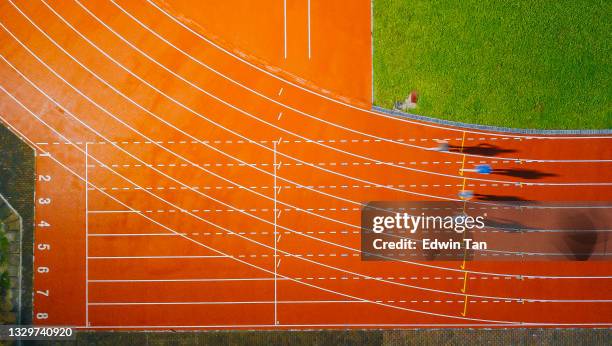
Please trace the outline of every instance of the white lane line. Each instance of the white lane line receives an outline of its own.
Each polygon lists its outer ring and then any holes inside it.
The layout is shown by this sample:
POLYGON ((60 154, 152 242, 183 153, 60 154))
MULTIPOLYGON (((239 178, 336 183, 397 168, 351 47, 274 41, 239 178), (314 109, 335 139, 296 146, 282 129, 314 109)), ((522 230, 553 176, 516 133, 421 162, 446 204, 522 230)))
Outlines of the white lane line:
MULTIPOLYGON (((316 142, 323 143, 329 142, 330 143, 377 143, 386 143, 382 140, 378 139, 335 138, 328 138, 324 139, 294 140, 287 140, 283 143, 312 143, 316 142)), ((464 139, 460 137, 455 139, 447 138, 397 138, 393 141, 402 142, 423 142, 430 141, 437 142, 442 140, 447 141, 460 141, 464 139)), ((251 144, 255 141, 233 140, 203 140, 203 142, 221 144, 219 143, 232 144, 251 144)), ((156 143, 163 144, 199 144, 199 141, 187 141, 179 138, 175 140, 170 139, 167 141, 156 141, 156 143)), ((117 144, 152 144, 152 142, 146 141, 136 141, 122 140, 120 141, 113 141, 117 144)), ((51 142, 36 142, 37 145, 57 145, 64 144, 68 145, 72 143, 64 142, 55 141, 51 142)), ((484 141, 484 138, 474 138, 466 137, 464 141, 484 141)), ((105 144, 108 142, 100 141, 89 141, 88 144, 105 144)), ((85 143, 85 141, 74 140, 73 143, 81 145, 85 143)), ((271 142, 271 140, 259 140, 258 143, 265 144, 271 142)), ((517 158, 512 158, 513 161, 518 160, 517 158)), ((280 87, 279 94, 281 89, 280 87)))
POLYGON ((91 233, 87 235, 90 237, 122 237, 127 236, 125 237, 138 236, 177 236, 177 234, 171 233, 95 233, 91 234, 91 233))
POLYGON ((311 57, 311 0, 308 0, 307 18, 308 24, 308 58, 310 61, 311 57))
POLYGON ((93 260, 121 259, 189 259, 212 258, 229 258, 233 256, 211 255, 202 255, 198 256, 194 255, 195 256, 185 255, 177 255, 175 256, 89 256, 88 259, 93 260))
MULTIPOLYGON (((180 186, 147 186, 142 188, 146 190, 189 190, 193 189, 198 190, 231 190, 256 189, 263 190, 276 188, 280 194, 281 189, 295 189, 300 190, 308 188, 327 189, 342 189, 346 190, 355 189, 376 189, 381 188, 380 186, 364 185, 305 185, 295 186, 291 185, 263 186, 258 186, 254 185, 242 188, 233 186, 193 186, 189 188, 180 186)), ((515 186, 515 184, 459 184, 446 184, 442 185, 438 184, 412 184, 408 185, 402 184, 396 185, 392 184, 388 184, 387 187, 396 187, 401 188, 406 187, 417 188, 415 187, 430 188, 435 187, 440 188, 447 187, 461 187, 466 186, 473 187, 477 186, 482 187, 493 186, 497 187, 501 186, 510 187, 515 186)), ((140 190, 140 188, 126 187, 99 187, 103 190, 124 191, 140 190)), ((529 186, 529 184, 522 184, 525 186, 529 186)), ((90 191, 95 189, 89 188, 90 191)))
MULTIPOLYGON (((239 281, 237 282, 246 281, 270 281, 275 279, 273 278, 203 278, 199 279, 93 279, 88 282, 95 283, 135 283, 139 282, 143 283, 150 282, 226 282, 239 281)), ((277 280, 286 280, 288 279, 280 278, 277 280)))
MULTIPOLYGON (((246 212, 255 212, 266 213, 275 209, 269 208, 247 208, 225 209, 194 209, 175 208, 171 209, 157 209, 139 210, 131 213, 216 213, 235 213, 237 212, 255 218, 257 215, 251 215, 246 212)), ((277 211, 294 212, 303 212, 305 213, 317 211, 328 212, 344 212, 353 213, 360 212, 362 208, 349 208, 345 207, 337 208, 327 208, 319 207, 317 208, 292 208, 276 209, 277 211)), ((475 208, 467 207, 466 210, 516 210, 516 207, 475 208)), ((610 209, 612 206, 607 206, 595 207, 590 206, 578 207, 569 207, 572 209, 610 209)), ((285 227, 277 224, 277 226, 286 230, 292 231, 297 234, 304 234, 285 227)), ((102 213, 120 213, 124 211, 102 211, 102 213)), ((355 228, 360 229, 357 225, 349 224, 348 226, 355 228)), ((588 230, 589 232, 596 231, 608 231, 605 229, 600 230, 588 230)), ((354 251, 355 249, 348 247, 342 247, 348 250, 354 251)), ((273 221, 268 221, 267 224, 274 225, 273 221)), ((421 210, 427 210, 427 208, 421 208, 421 210)), ((456 208, 456 210, 460 210, 463 208, 456 208)), ((549 232, 554 230, 543 230, 549 232)), ((276 215, 280 218, 280 213, 276 215)), ((260 218, 262 222, 266 220, 260 218)), ((424 230, 420 232, 427 232, 424 230)))
POLYGON ((277 252, 277 211, 277 157, 277 142, 273 142, 273 179, 274 195, 273 193, 274 201, 273 209, 274 219, 273 231, 274 243, 274 254, 273 258, 274 262, 274 313, 274 323, 279 325, 278 314, 278 309, 277 302, 278 298, 277 289, 278 267, 281 261, 276 262, 278 257, 277 252))
POLYGON ((85 277, 86 275, 85 284, 85 324, 89 325, 89 261, 87 260, 89 257, 89 190, 89 186, 88 188, 89 180, 89 167, 88 160, 89 156, 88 143, 85 143, 85 156, 84 160, 85 178, 85 241, 85 277))
MULTIPOLYGON (((112 237, 135 236, 174 236, 179 235, 172 233, 90 233, 89 237, 112 237)), ((340 230, 336 231, 314 231, 300 232, 296 231, 295 233, 287 231, 281 232, 277 232, 278 234, 284 234, 289 235, 301 233, 312 234, 316 234, 347 235, 359 235, 361 231, 351 231, 340 230)), ((184 235, 209 236, 226 236, 231 234, 222 232, 182 232, 179 234, 184 235)), ((269 236, 273 232, 261 231, 262 232, 253 231, 251 232, 236 232, 237 234, 244 235, 260 235, 269 236)), ((397 232, 400 233, 406 233, 410 231, 397 232)), ((483 234, 487 232, 482 229, 483 234)), ((279 236, 277 241, 280 241, 280 235, 279 236)), ((515 232, 513 230, 507 232, 515 232)), ((608 231, 612 231, 612 230, 605 230, 608 231)))
MULTIPOLYGON (((344 258, 348 259, 357 257, 361 257, 361 254, 353 253, 313 253, 297 254, 294 253, 290 254, 271 255, 267 254, 240 254, 224 256, 191 256, 187 255, 165 256, 97 256, 89 257, 89 259, 144 259, 167 258, 173 258, 177 259, 186 258, 225 258, 229 257, 236 258, 276 258, 279 260, 274 262, 277 268, 280 266, 281 258, 286 257, 299 258, 308 257, 312 258, 317 257, 327 257, 344 258)), ((479 257, 483 257, 520 256, 566 256, 575 255, 572 253, 545 253, 523 252, 520 253, 514 252, 499 254, 478 254, 479 257)), ((412 257, 420 256, 420 254, 404 253, 383 253, 379 256, 385 256, 385 258, 412 257)), ((591 256, 596 256, 609 257, 610 253, 592 253, 591 256)), ((451 254, 446 254, 446 256, 454 256, 451 254)), ((429 277, 424 277, 424 279, 429 279, 429 277)))
MULTIPOLYGON (((234 305, 271 304, 347 304, 358 303, 362 304, 368 302, 357 300, 294 300, 290 301, 209 301, 161 302, 93 302, 88 304, 98 306, 147 305, 234 305)), ((437 300, 375 300, 379 303, 423 303, 427 304, 436 303, 464 303, 464 300, 444 300, 446 301, 437 300)), ((488 300, 470 300, 469 303, 488 303, 488 300)), ((512 303, 512 301, 497 300, 492 303, 512 303)), ((538 301, 525 301, 533 303, 538 301)), ((523 302, 515 302, 519 304, 523 302)))
POLYGON ((91 210, 87 211, 87 214, 98 214, 117 213, 139 213, 139 211, 127 210, 91 210))
MULTIPOLYGON (((399 165, 417 165, 421 164, 448 165, 460 164, 464 161, 380 161, 379 163, 375 163, 360 161, 329 161, 321 162, 311 161, 307 164, 321 166, 362 166, 383 165, 387 163, 391 163, 399 165)), ((164 163, 151 164, 150 166, 165 167, 195 167, 199 166, 206 167, 241 167, 245 166, 249 167, 256 166, 270 166, 270 164, 265 162, 249 163, 232 163, 224 162, 202 163, 195 163, 192 165, 185 163, 181 163, 178 161, 168 161, 164 163)), ((512 163, 512 161, 500 160, 489 160, 473 161, 465 161, 466 164, 482 164, 487 163, 494 164, 501 163, 503 164, 512 163)), ((148 167, 149 165, 144 166, 139 164, 125 164, 118 163, 114 164, 109 164, 108 167, 148 167)), ((306 164, 302 163, 290 163, 282 163, 282 166, 305 166, 306 164)), ((88 167, 92 168, 99 167, 91 163, 88 167)))
MULTIPOLYGON (((89 303, 89 305, 98 306, 116 306, 145 305, 232 305, 255 304, 276 304, 276 301, 221 301, 217 302, 195 301, 193 302, 95 302, 89 303)), ((305 300, 303 301, 278 301, 278 303, 287 304, 305 304, 328 303, 365 303, 364 301, 354 300, 341 300, 317 301, 313 300, 311 301, 305 300)))
POLYGON ((287 6, 286 1, 288 0, 283 0, 283 24, 284 36, 283 34, 284 40, 284 59, 287 59, 287 6))
MULTIPOLYGON (((214 282, 237 281, 271 281, 275 279, 271 277, 263 277, 259 278, 195 278, 161 279, 95 279, 89 280, 90 282, 103 283, 129 283, 140 282, 144 283, 149 282, 214 282)), ((402 276, 397 277, 385 277, 389 280, 464 280, 464 276, 435 276, 431 277, 413 276, 408 277, 402 276)), ((348 280, 371 281, 357 276, 352 277, 348 276, 340 276, 338 277, 294 277, 295 280, 334 280, 338 281, 343 280, 348 280)), ((475 276, 470 278, 470 280, 474 280, 478 279, 483 280, 491 279, 486 276, 475 276)), ((506 280, 519 280, 519 279, 512 277, 500 278, 506 280)), ((277 280, 288 280, 284 278, 277 278, 277 280)), ((493 279, 501 279, 496 277, 493 279)))
MULTIPOLYGON (((356 300, 293 300, 289 301, 208 301, 160 302, 93 302, 88 305, 104 306, 141 305, 213 305, 268 304, 335 304, 370 303, 366 301, 356 300)), ((422 303, 426 304, 453 303, 464 303, 464 300, 379 300, 375 300, 376 303, 422 303)), ((468 303, 515 303, 522 304, 522 301, 500 300, 469 300, 468 303)), ((564 303, 568 301, 548 301, 526 300, 523 302, 532 303, 564 303)), ((570 301, 574 303, 591 303, 594 301, 570 301)))

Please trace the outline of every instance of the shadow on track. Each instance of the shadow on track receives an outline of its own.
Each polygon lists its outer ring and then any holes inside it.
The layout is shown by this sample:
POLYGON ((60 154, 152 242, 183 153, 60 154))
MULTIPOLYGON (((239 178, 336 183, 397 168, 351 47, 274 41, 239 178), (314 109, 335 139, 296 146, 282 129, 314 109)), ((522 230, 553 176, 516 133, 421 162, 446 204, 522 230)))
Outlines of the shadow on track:
POLYGON ((540 179, 546 177, 552 177, 557 176, 557 174, 551 173, 542 172, 537 170, 527 169, 494 169, 490 172, 493 174, 503 175, 506 176, 527 179, 540 179))
POLYGON ((449 145, 449 151, 462 153, 470 155, 492 156, 496 156, 503 153, 513 153, 517 151, 513 149, 505 149, 495 145, 487 143, 481 143, 473 146, 464 146, 462 151, 461 146, 449 145))
POLYGON ((480 194, 474 194, 474 198, 481 201, 520 201, 529 202, 532 200, 525 199, 515 196, 500 195, 480 194))
POLYGON ((566 257, 570 260, 581 261, 586 261, 590 259, 610 259, 608 251, 606 251, 608 240, 608 236, 607 232, 597 232, 597 229, 609 229, 610 214, 604 215, 605 212, 598 210, 585 210, 581 212, 573 215, 561 214, 559 218, 559 224, 562 229, 577 229, 581 231, 569 232, 562 237, 556 245, 561 250, 570 254, 566 257), (591 257, 597 248, 599 255, 595 257, 591 257))

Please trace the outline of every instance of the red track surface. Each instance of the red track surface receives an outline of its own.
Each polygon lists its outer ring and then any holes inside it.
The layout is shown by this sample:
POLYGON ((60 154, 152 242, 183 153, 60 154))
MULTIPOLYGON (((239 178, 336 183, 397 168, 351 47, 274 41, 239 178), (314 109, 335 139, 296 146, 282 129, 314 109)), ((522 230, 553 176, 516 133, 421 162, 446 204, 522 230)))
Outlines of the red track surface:
POLYGON ((371 92, 370 1, 312 1, 309 15, 307 0, 288 0, 285 11, 282 2, 219 1, 203 7, 196 2, 174 1, 156 6, 145 1, 54 2, 1 1, 0 117, 37 150, 37 174, 51 177, 51 181, 38 180, 36 221, 50 224, 36 227, 34 323, 105 328, 289 328, 493 326, 611 326, 612 317, 610 261, 535 261, 524 257, 509 261, 429 262, 361 262, 359 255, 359 203, 374 200, 454 200, 465 182, 459 168, 485 162, 502 169, 534 170, 554 175, 533 180, 503 175, 478 176, 466 173, 465 186, 486 198, 556 201, 611 201, 612 137, 534 137, 473 131, 415 122, 368 111, 371 92), (464 149, 465 154, 429 151, 441 137, 464 149), (477 146, 486 143, 503 150, 478 156, 477 146))

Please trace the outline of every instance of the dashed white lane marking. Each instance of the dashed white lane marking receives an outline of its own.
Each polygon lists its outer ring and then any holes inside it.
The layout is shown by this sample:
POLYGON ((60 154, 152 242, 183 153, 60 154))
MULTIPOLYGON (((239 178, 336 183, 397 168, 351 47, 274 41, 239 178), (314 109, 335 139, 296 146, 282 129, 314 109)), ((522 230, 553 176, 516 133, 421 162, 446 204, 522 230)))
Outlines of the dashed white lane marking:
MULTIPOLYGON (((294 277, 295 280, 328 280, 347 281, 351 280, 366 281, 374 280, 378 281, 383 280, 454 280, 463 281, 465 277, 461 276, 453 277, 455 276, 391 276, 385 277, 381 276, 375 277, 345 276, 323 277, 316 277, 294 277)), ((491 280, 495 281, 512 280, 518 280, 523 281, 522 277, 512 276, 500 277, 478 276, 469 276, 469 280, 491 280)), ((157 279, 153 281, 174 281, 173 279, 169 280, 157 279)), ((179 279, 176 281, 189 281, 189 279, 179 279)), ((537 279, 533 277, 528 277, 525 279, 537 279)), ((107 280, 91 280, 94 281, 99 281, 103 282, 107 280)), ((270 278, 266 278, 263 280, 270 280, 270 278)), ((221 281, 225 281, 225 279, 218 279, 221 281)), ((545 277, 540 279, 546 279, 545 277)), ((240 282, 240 279, 236 280, 240 282)), ((120 283, 123 280, 119 280, 120 283)), ((461 300, 462 303, 465 300, 461 300)))
MULTIPOLYGON (((352 212, 361 211, 361 208, 357 207, 349 208, 344 207, 340 208, 306 208, 295 207, 291 208, 249 208, 221 209, 155 209, 126 211, 124 210, 90 210, 89 213, 93 214, 122 213, 126 212, 133 213, 184 213, 188 212, 193 213, 202 213, 243 212, 268 212, 281 210, 286 212, 297 211, 327 211, 352 212)), ((419 208, 386 208, 387 211, 432 210, 455 210, 459 211, 468 210, 515 210, 521 207, 511 206, 495 206, 493 207, 484 207, 438 208, 429 208, 425 207, 419 208)))
MULTIPOLYGON (((206 163, 196 164, 174 163, 138 164, 121 164, 99 165, 89 164, 89 168, 103 167, 124 168, 128 168, 132 167, 136 168, 141 167, 238 167, 259 166, 263 167, 272 166, 272 163, 267 163, 206 163)), ((456 164, 462 164, 462 161, 399 161, 395 162, 391 161, 380 161, 375 163, 369 162, 308 162, 312 165, 323 166, 353 166, 394 165, 421 165, 428 164, 441 165, 445 164, 449 165, 456 164)), ((517 161, 511 160, 482 160, 478 161, 470 160, 465 163, 470 164, 490 163, 494 164, 501 163, 512 163, 517 161)), ((308 166, 304 163, 281 163, 277 163, 278 166, 308 166)))
MULTIPOLYGON (((185 236, 189 235, 198 236, 233 236, 234 234, 223 232, 191 232, 189 233, 131 233, 127 234, 117 233, 106 233, 90 234, 90 236, 110 237, 133 236, 176 236, 181 235, 185 236)), ((293 232, 285 231, 283 232, 277 231, 278 234, 283 234, 287 235, 296 234, 335 234, 333 235, 342 234, 348 235, 350 234, 357 235, 361 233, 360 231, 305 231, 307 232, 297 231, 293 232)), ((265 236, 273 234, 273 232, 269 232, 263 231, 259 232, 254 231, 250 232, 233 232, 240 235, 260 235, 265 236)))
MULTIPOLYGON (((366 189, 389 188, 430 188, 463 187, 463 184, 398 184, 396 185, 390 184, 384 185, 323 185, 283 185, 275 187, 278 189, 343 189, 366 189)), ((107 187, 87 188, 91 191, 99 190, 106 191, 110 190, 115 191, 150 190, 234 190, 247 189, 258 190, 273 189, 275 186, 268 186, 265 185, 261 186, 192 186, 188 187, 180 186, 176 186, 132 187, 107 187)), ((515 184, 495 184, 467 184, 464 186, 475 187, 485 187, 489 186, 496 187, 503 186, 508 187, 515 186, 515 184)))
MULTIPOLYGON (((95 302, 89 303, 89 305, 100 306, 109 305, 113 305, 117 306, 122 305, 198 305, 205 304, 209 305, 246 304, 272 304, 276 303, 281 304, 306 304, 345 303, 367 303, 364 301, 354 300, 340 301, 336 300, 330 301, 318 300, 320 301, 310 300, 304 301, 260 301, 220 302, 140 302, 95 302)), ((464 304, 466 300, 383 300, 372 300, 372 302, 381 303, 401 303, 408 304, 423 303, 427 304, 434 303, 459 303, 464 304)), ((469 300, 468 303, 520 303, 549 302, 545 300, 520 299, 515 301, 511 300, 469 300)))
MULTIPOLYGON (((193 209, 189 210, 185 209, 155 209, 135 211, 131 212, 133 213, 184 213, 188 212, 193 213, 210 213, 233 212, 268 212, 275 211, 273 208, 260 208, 240 209, 193 209)), ((282 210, 287 212, 292 211, 306 211, 304 210, 313 211, 360 211, 360 208, 285 208, 283 209, 276 209, 276 211, 282 210)), ((89 213, 96 214, 115 213, 121 211, 111 210, 90 210, 89 213)))
MULTIPOLYGON (((90 236, 109 237, 149 236, 176 236, 180 235, 203 236, 234 236, 234 234, 223 232, 192 232, 190 233, 109 233, 90 234, 90 236)), ((312 235, 350 235, 355 236, 361 234, 361 231, 333 230, 322 230, 318 231, 277 231, 278 234, 283 235, 301 235, 305 234, 312 235)), ((474 229, 473 232, 484 233, 515 233, 518 231, 514 229, 474 229)), ((253 231, 249 232, 233 232, 239 235, 269 236, 273 232, 262 231, 253 231)), ((521 230, 522 232, 529 233, 546 232, 550 230, 537 230, 521 230)), ((435 230, 421 230, 420 233, 443 233, 443 231, 435 230)), ((394 233, 401 234, 409 234, 411 230, 395 230, 394 233)))
MULTIPOLYGON (((197 144, 204 143, 209 144, 252 144, 257 143, 264 144, 271 143, 276 140, 260 140, 256 141, 250 140, 204 140, 200 141, 190 140, 170 140, 168 141, 114 141, 110 142, 104 141, 75 141, 74 143, 79 145, 88 144, 110 144, 108 143, 118 144, 197 144)), ((282 143, 389 143, 380 139, 319 139, 317 140, 314 139, 310 140, 283 140, 282 143)), ((424 142, 429 141, 436 142, 442 140, 449 141, 453 140, 458 141, 462 141, 461 137, 452 139, 450 138, 410 138, 388 139, 397 142, 424 142)), ((36 145, 50 145, 71 144, 68 142, 53 141, 55 142, 37 142, 36 145)), ((466 141, 483 141, 488 139, 481 137, 482 138, 465 138, 466 141)), ((491 137, 490 139, 496 139, 507 140, 510 138, 502 137, 504 138, 491 137)))
MULTIPOLYGON (((225 256, 223 257, 244 258, 264 258, 283 257, 287 258, 291 257, 298 258, 320 258, 324 257, 339 258, 361 258, 362 254, 360 253, 308 253, 304 254, 238 254, 225 256)), ((480 254, 477 256, 499 257, 506 256, 504 257, 517 256, 522 258, 525 256, 532 256, 534 257, 547 255, 546 254, 526 253, 496 253, 492 254, 480 254)), ((394 258, 418 257, 422 257, 422 254, 414 253, 381 253, 376 255, 389 258, 396 257, 394 258)), ((139 257, 110 257, 108 258, 97 258, 100 259, 134 259, 139 257)), ((439 254, 436 256, 447 256, 447 258, 455 258, 456 254, 439 254)), ((164 258, 163 256, 158 258, 164 258)))

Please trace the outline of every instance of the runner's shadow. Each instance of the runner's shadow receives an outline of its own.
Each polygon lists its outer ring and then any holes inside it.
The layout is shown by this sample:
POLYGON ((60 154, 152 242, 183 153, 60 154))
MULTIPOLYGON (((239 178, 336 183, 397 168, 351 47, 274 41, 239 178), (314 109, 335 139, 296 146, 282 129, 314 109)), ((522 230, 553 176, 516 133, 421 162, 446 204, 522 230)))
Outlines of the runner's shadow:
POLYGON ((515 196, 500 195, 480 194, 474 194, 474 196, 477 200, 486 201, 523 201, 528 202, 532 200, 525 199, 515 196))
POLYGON ((491 173, 502 175, 526 179, 540 179, 546 177, 550 177, 557 176, 557 174, 551 173, 541 172, 537 170, 527 169, 493 169, 491 173))
POLYGON ((481 143, 474 146, 464 146, 462 151, 460 146, 449 145, 449 150, 453 152, 459 152, 470 155, 495 156, 504 153, 513 153, 517 151, 513 149, 505 149, 495 145, 487 143, 481 143))
POLYGON ((520 232, 525 231, 532 230, 532 228, 514 220, 508 219, 504 219, 500 218, 498 219, 487 219, 484 223, 487 228, 495 229, 510 232, 520 232))

